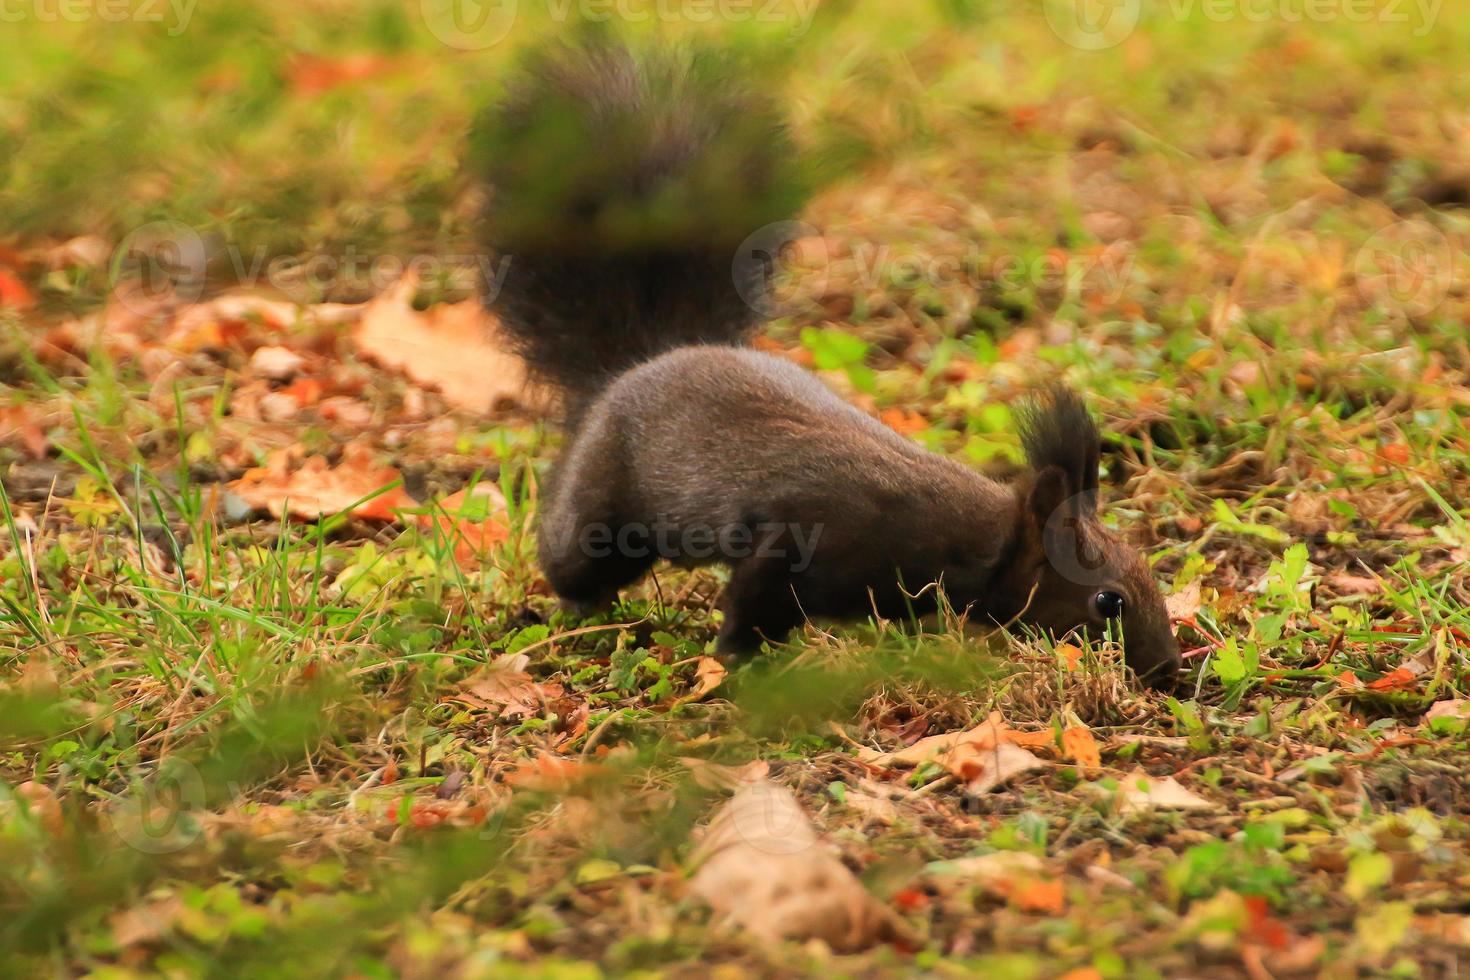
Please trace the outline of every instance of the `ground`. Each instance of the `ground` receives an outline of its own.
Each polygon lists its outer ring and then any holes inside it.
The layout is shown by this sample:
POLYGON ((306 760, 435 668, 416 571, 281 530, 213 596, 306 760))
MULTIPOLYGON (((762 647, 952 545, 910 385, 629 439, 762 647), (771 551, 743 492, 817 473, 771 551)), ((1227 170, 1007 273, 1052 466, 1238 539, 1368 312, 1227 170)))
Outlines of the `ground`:
POLYGON ((1107 519, 1147 551, 1170 599, 1191 672, 1172 697, 1141 690, 1107 648, 994 635, 951 617, 917 623, 820 624, 726 675, 707 658, 722 572, 662 569, 601 618, 559 613, 534 564, 535 489, 559 440, 487 342, 466 282, 479 190, 458 165, 463 133, 517 54, 559 28, 556 5, 528 5, 500 43, 480 46, 431 4, 323 3, 216 3, 59 18, 32 4, 0 34, 0 469, 6 530, 0 537, 0 939, 7 975, 590 975, 635 972, 1045 977, 1455 975, 1470 950, 1470 785, 1464 699, 1470 691, 1467 211, 1470 194, 1470 20, 1422 4, 1116 4, 1106 31, 1079 34, 1070 5, 826 3, 813 18, 693 25, 665 12, 661 30, 717 34, 754 52, 793 111, 798 141, 834 171, 786 262, 781 306, 760 344, 817 369, 838 391, 933 450, 999 472, 1018 460, 1010 407, 1032 387, 1061 377, 1083 392, 1102 423, 1107 519), (766 773, 904 934, 879 943, 771 942, 710 914, 693 868, 697 838, 739 782, 766 773), (880 754, 962 730, 984 745, 907 765, 880 754), (1021 742, 1035 760, 991 789, 986 752, 1021 742))

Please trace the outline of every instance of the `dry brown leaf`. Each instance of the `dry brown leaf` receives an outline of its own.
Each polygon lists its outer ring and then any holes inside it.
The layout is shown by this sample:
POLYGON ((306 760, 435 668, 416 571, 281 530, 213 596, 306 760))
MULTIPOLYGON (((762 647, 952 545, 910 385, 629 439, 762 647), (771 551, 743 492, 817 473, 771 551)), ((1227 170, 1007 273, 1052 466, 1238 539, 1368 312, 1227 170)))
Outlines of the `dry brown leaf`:
POLYGON ((1327 584, 1339 595, 1343 596, 1360 595, 1375 595, 1382 592, 1382 584, 1380 580, 1373 577, 1356 575, 1342 572, 1329 575, 1326 579, 1327 584))
POLYGON ((1173 777, 1152 777, 1139 767, 1120 780, 1121 804, 1119 808, 1125 812, 1132 812, 1150 809, 1191 810, 1214 809, 1216 805, 1186 789, 1173 777))
POLYGON ((306 359, 300 354, 286 347, 280 346, 263 346, 256 349, 250 358, 249 369, 256 376, 278 381, 286 381, 298 374, 305 365, 306 359))
POLYGON ((20 404, 0 408, 0 445, 15 445, 25 450, 27 454, 36 459, 44 458, 50 446, 50 442, 39 424, 40 413, 34 405, 20 404))
POLYGON ((381 364, 400 371, 415 382, 437 389, 452 406, 478 413, 488 413, 504 403, 532 405, 537 400, 528 394, 526 371, 521 360, 494 343, 497 325, 478 299, 437 306, 421 313, 411 306, 418 282, 408 275, 368 305, 353 335, 360 352, 381 364))
POLYGON ((697 869, 691 881, 692 891, 710 905, 720 921, 742 928, 764 942, 822 940, 838 952, 853 952, 884 941, 917 947, 916 935, 894 912, 873 898, 852 874, 823 844, 792 792, 763 778, 745 782, 715 816, 691 859, 697 869))
POLYGON ((523 654, 511 654, 499 658, 477 675, 465 680, 460 693, 446 697, 445 701, 454 701, 476 707, 497 710, 500 718, 511 720, 542 712, 548 702, 562 696, 564 692, 563 686, 555 682, 536 682, 525 670, 529 658, 523 654))
POLYGON ((857 790, 849 789, 844 794, 845 804, 866 818, 887 825, 894 823, 898 816, 897 808, 891 799, 857 790))
POLYGON ((1181 589, 1165 598, 1166 609, 1171 621, 1190 620, 1197 615, 1201 607, 1202 584, 1197 579, 1187 584, 1181 589))
MULTIPOLYGON (((946 762, 946 768, 965 781, 967 791, 974 795, 983 795, 1024 773, 1046 768, 1048 764, 1026 749, 1005 740, 990 748, 977 750, 963 759, 953 759, 946 762)), ((971 743, 965 743, 958 748, 962 751, 973 747, 971 743)))
POLYGON ((1439 718, 1470 719, 1470 699, 1450 699, 1437 702, 1432 705, 1424 717, 1424 722, 1429 723, 1439 718))
POLYGON ((265 466, 249 469, 238 479, 227 484, 225 489, 251 510, 266 510, 278 519, 286 513, 308 520, 348 511, 355 517, 372 520, 390 521, 396 517, 395 510, 417 507, 417 503, 401 486, 402 476, 394 467, 373 465, 369 454, 360 448, 350 448, 336 467, 330 466, 325 458, 312 455, 294 466, 298 453, 287 450, 274 454, 265 466), (395 482, 399 485, 364 501, 365 497, 395 482))
POLYGON ((727 671, 723 664, 715 658, 703 656, 696 662, 696 684, 694 690, 676 700, 677 705, 701 700, 719 687, 724 681, 727 671))
POLYGON ((893 752, 882 752, 865 747, 859 749, 858 756, 862 761, 875 765, 892 765, 915 766, 927 761, 940 761, 958 746, 968 744, 981 748, 993 746, 1011 734, 999 711, 990 714, 985 722, 969 730, 928 736, 903 749, 893 752))
POLYGON ((15 795, 26 802, 31 816, 44 830, 53 835, 61 835, 63 828, 63 816, 59 800, 53 790, 43 784, 32 781, 25 781, 14 787, 15 795))
POLYGON ((766 762, 758 760, 739 766, 726 765, 695 757, 680 757, 680 761, 689 771, 696 784, 706 789, 715 790, 733 790, 743 783, 763 778, 768 775, 769 767, 766 762))
POLYGON ((966 857, 933 865, 926 873, 926 879, 941 892, 949 892, 974 883, 993 894, 1004 896, 1013 882, 1021 878, 1039 874, 1043 868, 1042 860, 1033 853, 1021 851, 1001 851, 990 854, 966 857))

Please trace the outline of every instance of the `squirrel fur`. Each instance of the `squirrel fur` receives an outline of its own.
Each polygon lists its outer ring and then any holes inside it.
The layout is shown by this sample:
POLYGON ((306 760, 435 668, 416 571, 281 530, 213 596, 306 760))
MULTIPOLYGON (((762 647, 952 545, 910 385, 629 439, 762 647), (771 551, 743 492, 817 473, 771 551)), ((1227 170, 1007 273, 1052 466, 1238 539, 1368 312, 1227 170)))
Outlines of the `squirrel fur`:
POLYGON ((796 213, 807 191, 779 111, 721 58, 660 51, 637 55, 614 43, 558 47, 536 58, 477 128, 491 190, 485 235, 503 262, 498 291, 486 300, 535 376, 562 391, 567 439, 541 499, 539 561, 554 591, 570 603, 596 606, 643 576, 657 559, 731 565, 717 647, 724 653, 747 652, 780 640, 807 617, 901 616, 934 607, 936 582, 954 607, 978 618, 1065 634, 1121 624, 1126 662, 1150 683, 1169 684, 1181 662, 1162 597, 1145 560, 1097 519, 1100 435, 1080 399, 1065 387, 1047 390, 1020 417, 1029 470, 1012 483, 1000 483, 920 446, 839 398, 808 371, 746 345, 762 316, 766 268, 740 253, 758 232, 796 213))

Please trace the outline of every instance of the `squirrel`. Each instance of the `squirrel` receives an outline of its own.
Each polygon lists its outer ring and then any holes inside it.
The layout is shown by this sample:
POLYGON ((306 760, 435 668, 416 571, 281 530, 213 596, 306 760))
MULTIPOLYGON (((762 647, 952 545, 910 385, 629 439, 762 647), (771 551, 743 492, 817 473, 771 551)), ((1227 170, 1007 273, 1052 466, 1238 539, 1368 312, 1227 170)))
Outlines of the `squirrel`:
POLYGON ((557 46, 530 59, 518 81, 475 125, 471 147, 483 151, 475 173, 489 180, 484 236, 500 260, 500 280, 486 302, 534 376, 562 393, 565 440, 540 501, 539 563, 554 592, 572 608, 605 606, 663 557, 687 564, 728 563, 716 651, 741 655, 782 639, 809 617, 900 617, 936 608, 936 585, 955 608, 1002 625, 1046 630, 1058 638, 1085 627, 1095 635, 1121 624, 1125 663, 1148 684, 1167 688, 1182 664, 1165 603, 1143 556, 1099 522, 1099 431, 1074 391, 1053 387, 1018 415, 1028 470, 1004 484, 920 446, 838 397, 806 369, 747 345, 762 316, 768 273, 751 249, 752 234, 797 212, 807 191, 781 113, 716 55, 658 50, 636 54, 622 45, 600 42, 557 46))

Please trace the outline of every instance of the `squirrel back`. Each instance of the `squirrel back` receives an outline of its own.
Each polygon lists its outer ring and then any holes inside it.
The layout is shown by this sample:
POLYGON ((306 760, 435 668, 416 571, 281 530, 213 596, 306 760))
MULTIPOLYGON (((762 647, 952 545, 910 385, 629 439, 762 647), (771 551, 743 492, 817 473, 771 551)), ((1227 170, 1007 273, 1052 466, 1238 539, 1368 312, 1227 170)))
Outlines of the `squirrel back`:
POLYGON ((757 255, 740 256, 747 239, 798 210, 806 191, 780 114, 771 102, 740 82, 740 72, 727 55, 659 50, 638 54, 610 41, 595 40, 539 53, 523 67, 505 99, 481 117, 472 135, 471 162, 493 188, 484 218, 486 242, 498 257, 503 277, 487 303, 535 376, 563 392, 569 426, 576 427, 588 402, 617 375, 659 354, 684 345, 742 345, 760 318, 770 267, 757 255))

